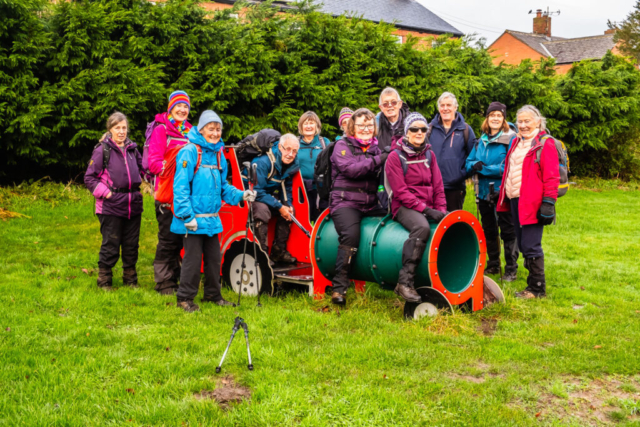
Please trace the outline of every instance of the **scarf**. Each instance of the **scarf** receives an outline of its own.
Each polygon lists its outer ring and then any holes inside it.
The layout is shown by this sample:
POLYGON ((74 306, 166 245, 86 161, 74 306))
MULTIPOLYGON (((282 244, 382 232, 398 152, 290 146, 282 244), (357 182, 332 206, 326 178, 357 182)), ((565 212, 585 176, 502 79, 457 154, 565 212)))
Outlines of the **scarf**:
POLYGON ((186 129, 185 122, 183 121, 177 121, 170 113, 168 116, 168 121, 173 124, 176 129, 184 136, 186 136, 189 131, 190 130, 186 129))
POLYGON ((350 138, 365 152, 372 146, 378 145, 378 140, 374 137, 368 141, 364 141, 355 137, 350 138))
POLYGON ((403 138, 400 146, 405 153, 410 156, 415 156, 420 155, 426 151, 426 150, 432 146, 425 141, 420 147, 416 147, 410 144, 407 138, 403 138))

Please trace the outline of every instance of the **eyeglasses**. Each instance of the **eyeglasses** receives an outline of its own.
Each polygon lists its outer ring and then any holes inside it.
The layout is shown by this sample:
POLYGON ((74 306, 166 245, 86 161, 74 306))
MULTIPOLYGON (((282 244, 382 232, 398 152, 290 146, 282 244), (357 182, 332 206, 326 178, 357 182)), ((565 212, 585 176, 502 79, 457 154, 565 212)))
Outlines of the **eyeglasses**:
POLYGON ((392 101, 388 101, 381 104, 382 107, 386 108, 391 107, 395 107, 398 103, 398 101, 396 100, 392 101))
POLYGON ((281 147, 283 151, 284 152, 288 154, 292 154, 293 156, 297 155, 298 151, 299 150, 291 148, 287 148, 283 146, 281 147))
POLYGON ((366 130, 370 129, 373 130, 375 129, 375 125, 373 124, 355 124, 362 132, 362 130, 366 130))
POLYGON ((419 132, 426 133, 428 129, 428 127, 410 127, 408 128, 409 132, 415 133, 419 132))

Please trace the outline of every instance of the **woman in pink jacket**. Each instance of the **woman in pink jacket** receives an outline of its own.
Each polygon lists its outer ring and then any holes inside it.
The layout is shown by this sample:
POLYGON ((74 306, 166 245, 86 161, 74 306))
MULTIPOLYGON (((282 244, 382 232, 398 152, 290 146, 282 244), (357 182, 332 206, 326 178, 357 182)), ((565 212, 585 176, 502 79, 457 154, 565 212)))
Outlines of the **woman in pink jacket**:
MULTIPOLYGON (((149 169, 153 175, 158 176, 163 171, 166 153, 172 148, 185 145, 188 141, 186 136, 192 126, 187 120, 190 110, 190 99, 185 91, 175 91, 169 96, 168 111, 155 116, 154 129, 149 139, 149 169)), ((164 205, 157 201, 155 203, 156 216, 158 223, 158 243, 154 263, 154 280, 156 284, 155 289, 158 293, 165 295, 173 295, 178 287, 178 279, 180 275, 180 254, 183 244, 182 236, 174 234, 170 231, 173 215, 169 205, 164 205)), ((156 191, 158 183, 156 179, 156 191)))
POLYGON ((525 290, 515 293, 517 297, 527 299, 546 297, 546 283, 544 265, 544 255, 541 244, 544 226, 553 223, 555 216, 555 203, 557 199, 559 180, 559 157, 552 138, 542 139, 546 134, 546 120, 534 106, 526 105, 517 112, 517 124, 519 132, 512 142, 505 160, 505 171, 503 175, 497 210, 501 212, 511 211, 519 249, 525 259, 524 264, 529 273, 525 290))

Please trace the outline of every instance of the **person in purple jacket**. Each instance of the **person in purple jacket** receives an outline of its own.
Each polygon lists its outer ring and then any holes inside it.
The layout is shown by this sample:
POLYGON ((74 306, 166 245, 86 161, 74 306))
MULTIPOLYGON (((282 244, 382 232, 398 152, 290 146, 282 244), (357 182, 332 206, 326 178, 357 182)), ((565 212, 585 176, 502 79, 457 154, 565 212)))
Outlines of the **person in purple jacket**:
POLYGON ((123 269, 123 284, 137 288, 137 278, 136 265, 138 258, 139 239, 143 201, 140 191, 142 164, 142 158, 135 143, 128 138, 128 122, 126 116, 120 112, 116 112, 107 119, 107 132, 94 150, 84 178, 85 185, 92 193, 96 199, 96 207, 95 212, 99 219, 102 238, 98 264, 99 268, 97 285, 107 291, 112 291, 112 269, 118 261, 121 250, 123 269))
POLYGON ((425 141, 428 129, 428 121, 420 113, 411 113, 405 120, 404 129, 405 137, 396 143, 394 149, 388 157, 385 168, 387 182, 392 192, 391 210, 395 220, 402 224, 410 233, 403 246, 402 255, 402 264, 395 293, 410 302, 420 302, 421 298, 415 290, 414 283, 416 269, 424 252, 431 232, 429 220, 439 223, 446 215, 446 201, 442 176, 430 144, 425 141))
POLYGON ((366 108, 361 108, 354 113, 349 122, 345 138, 336 142, 331 157, 333 186, 331 191, 329 208, 339 239, 335 273, 332 282, 333 289, 332 304, 346 305, 345 295, 349 284, 349 273, 352 262, 355 258, 360 242, 360 223, 363 216, 384 215, 385 211, 379 207, 377 193, 380 173, 389 154, 389 150, 383 152, 377 145, 377 127, 374 114, 366 108))

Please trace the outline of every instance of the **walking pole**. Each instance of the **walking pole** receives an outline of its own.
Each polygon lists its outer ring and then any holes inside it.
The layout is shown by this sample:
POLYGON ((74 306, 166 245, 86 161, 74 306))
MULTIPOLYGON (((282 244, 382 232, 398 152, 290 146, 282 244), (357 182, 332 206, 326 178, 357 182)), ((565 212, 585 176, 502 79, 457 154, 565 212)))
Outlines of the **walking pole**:
POLYGON ((472 178, 472 181, 474 185, 474 190, 476 197, 476 217, 478 220, 480 219, 479 214, 479 182, 478 175, 474 174, 472 178))
POLYGON ((253 366, 251 357, 248 332, 248 327, 246 323, 243 320, 241 324, 244 330, 245 337, 247 349, 248 357, 248 368, 249 370, 253 370, 253 366))
MULTIPOLYGON (((255 268, 256 276, 255 278, 257 285, 258 298, 257 307, 262 307, 260 300, 261 296, 261 284, 262 276, 258 281, 259 265, 257 254, 257 245, 255 231, 255 220, 252 207, 254 206, 251 204, 249 205, 250 211, 250 226, 252 231, 253 237, 254 266, 255 268)), ((254 186, 257 181, 257 164, 253 164, 249 173, 249 180, 250 190, 254 191, 253 190, 254 186)), ((248 340, 247 343, 248 346, 248 340)))
MULTIPOLYGON (((245 237, 244 244, 242 261, 241 266, 241 271, 240 280, 236 281, 239 288, 238 301, 237 306, 240 306, 241 297, 242 293, 242 281, 244 277, 244 274, 246 266, 245 261, 246 251, 248 236, 250 221, 250 217, 251 207, 250 202, 246 202, 249 203, 249 212, 247 215, 247 219, 245 231, 245 237)), ((251 179, 251 175, 250 164, 249 162, 244 162, 243 165, 246 169, 249 176, 249 180, 251 179)))
POLYGON ((236 317, 231 336, 226 348, 224 352, 221 360, 219 364, 216 368, 216 373, 220 373, 221 371, 221 367, 227 354, 231 344, 234 338, 236 333, 239 329, 242 323, 244 322, 242 318, 238 317, 236 317))
MULTIPOLYGON (((498 247, 499 253, 498 259, 500 274, 500 285, 503 289, 503 273, 500 256, 501 252, 501 244, 500 231, 498 225, 498 220, 499 221, 496 207, 494 203, 492 202, 494 206, 494 213, 496 224, 496 228, 498 229, 497 238, 498 247)), ((495 186, 493 182, 489 184, 489 193, 490 191, 489 199, 490 201, 495 200, 491 196, 495 195, 495 186)))

